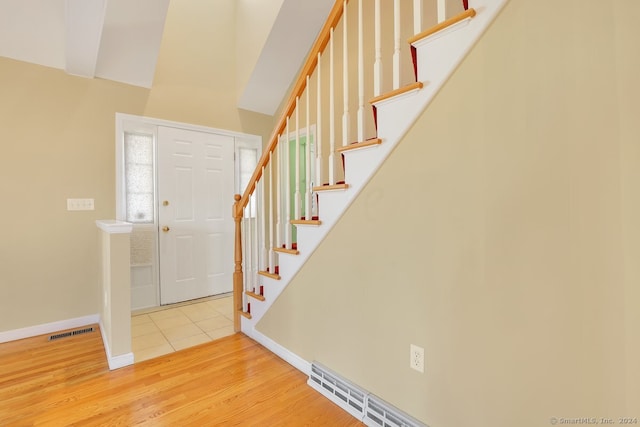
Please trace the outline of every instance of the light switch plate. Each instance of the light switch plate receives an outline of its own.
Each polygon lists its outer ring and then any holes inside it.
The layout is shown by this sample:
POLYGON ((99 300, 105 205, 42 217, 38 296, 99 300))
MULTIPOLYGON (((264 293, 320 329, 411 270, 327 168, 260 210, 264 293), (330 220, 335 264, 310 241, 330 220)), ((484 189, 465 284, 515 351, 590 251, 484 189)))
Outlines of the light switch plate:
POLYGON ((94 210, 94 199, 90 198, 91 199, 67 199, 67 211, 89 211, 94 210))

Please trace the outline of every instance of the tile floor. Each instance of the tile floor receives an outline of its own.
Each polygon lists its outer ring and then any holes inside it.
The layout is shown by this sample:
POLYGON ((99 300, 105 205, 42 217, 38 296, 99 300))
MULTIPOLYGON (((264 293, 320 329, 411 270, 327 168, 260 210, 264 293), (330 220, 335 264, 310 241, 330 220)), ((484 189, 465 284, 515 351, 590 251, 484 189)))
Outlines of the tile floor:
POLYGON ((233 323, 232 296, 226 296, 221 298, 200 300, 186 305, 179 305, 141 313, 132 314, 132 344, 135 362, 146 360, 233 334, 233 323))

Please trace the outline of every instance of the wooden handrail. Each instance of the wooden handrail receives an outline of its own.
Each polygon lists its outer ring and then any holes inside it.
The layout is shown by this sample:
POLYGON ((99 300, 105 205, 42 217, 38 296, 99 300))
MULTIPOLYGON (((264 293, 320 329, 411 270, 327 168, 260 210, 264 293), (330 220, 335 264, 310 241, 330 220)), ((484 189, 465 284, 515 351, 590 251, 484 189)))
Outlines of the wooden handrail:
POLYGON ((292 114, 295 109, 295 101, 304 91, 306 87, 306 76, 312 74, 317 65, 317 59, 318 53, 322 53, 328 43, 331 29, 335 27, 343 15, 343 8, 344 4, 343 0, 336 0, 334 5, 308 56, 306 61, 299 74, 293 89, 289 97, 288 101, 272 134, 267 148, 263 153, 249 182, 239 202, 234 206, 241 212, 236 214, 242 215, 242 211, 246 206, 254 190, 256 185, 262 174, 262 170, 268 162, 270 155, 275 149, 277 145, 279 135, 285 130, 287 117, 292 114))
POLYGON ((417 41, 427 37, 440 31, 448 27, 466 19, 474 17, 476 13, 475 9, 471 8, 461 13, 442 22, 420 33, 413 36, 408 39, 408 43, 411 44, 417 41))

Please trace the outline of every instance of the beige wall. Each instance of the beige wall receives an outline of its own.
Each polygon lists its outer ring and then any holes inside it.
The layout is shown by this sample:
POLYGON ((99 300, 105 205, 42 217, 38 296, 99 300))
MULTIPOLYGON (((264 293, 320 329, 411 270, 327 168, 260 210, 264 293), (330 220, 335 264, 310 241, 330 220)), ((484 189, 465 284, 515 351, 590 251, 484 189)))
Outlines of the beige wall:
POLYGON ((99 313, 99 240, 95 220, 115 217, 114 170, 115 112, 142 114, 149 90, 97 79, 91 80, 67 75, 62 71, 12 60, 0 57, 0 129, 2 133, 2 154, 0 158, 0 223, 4 224, 0 244, 0 331, 4 331, 99 313), (70 212, 66 210, 66 198, 95 198, 95 210, 70 212))
POLYGON ((103 305, 101 309, 101 325, 105 330, 101 332, 106 337, 110 352, 109 357, 126 355, 132 351, 131 334, 131 318, 130 314, 131 298, 130 279, 131 275, 130 264, 130 233, 110 233, 100 229, 101 263, 101 291, 104 296, 103 305))
POLYGON ((623 239, 624 287, 624 303, 617 309, 624 313, 625 323, 625 353, 627 405, 628 412, 640 413, 640 362, 640 327, 640 310, 638 309, 640 300, 640 262, 638 262, 640 251, 640 192, 638 188, 640 184, 640 138, 638 134, 638 112, 640 108, 640 82, 638 75, 640 60, 640 51, 636 43, 638 32, 634 19, 640 12, 638 5, 625 1, 615 3, 613 8, 615 27, 617 85, 620 149, 621 185, 622 197, 621 202, 623 239))
POLYGON ((640 415, 640 324, 639 313, 640 254, 639 97, 640 56, 637 47, 640 31, 632 19, 640 13, 640 5, 633 0, 606 2, 512 0, 371 182, 259 324, 257 329, 303 358, 318 361, 430 425, 441 427, 476 426, 550 426, 550 417, 618 417, 640 415), (425 347, 427 371, 423 375, 408 368, 410 343, 425 347))
POLYGON ((178 0, 170 2, 153 85, 143 114, 147 116, 260 135, 267 141, 273 126, 273 117, 235 108, 238 99, 236 59, 236 0, 178 0))
POLYGON ((119 112, 190 123, 261 135, 266 139, 272 130, 272 117, 236 109, 235 1, 175 0, 170 4, 153 87, 149 90, 98 79, 87 79, 66 75, 63 71, 0 58, 0 126, 3 152, 0 158, 0 219, 5 229, 0 244, 0 332, 98 313, 100 296, 99 243, 95 220, 115 218, 115 146, 115 113, 119 112), (87 212, 67 212, 66 198, 94 198, 96 210, 87 212))

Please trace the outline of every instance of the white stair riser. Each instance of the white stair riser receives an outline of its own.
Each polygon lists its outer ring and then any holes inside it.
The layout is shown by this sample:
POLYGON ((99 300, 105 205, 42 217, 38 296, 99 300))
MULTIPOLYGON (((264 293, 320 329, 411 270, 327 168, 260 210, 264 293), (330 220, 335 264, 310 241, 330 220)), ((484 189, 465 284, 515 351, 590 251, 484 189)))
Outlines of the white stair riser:
POLYGON ((333 222, 340 217, 343 212, 342 206, 344 206, 348 201, 349 197, 348 193, 353 191, 353 186, 350 186, 350 188, 346 190, 327 192, 322 192, 318 193, 318 199, 319 215, 322 220, 323 226, 333 222))

